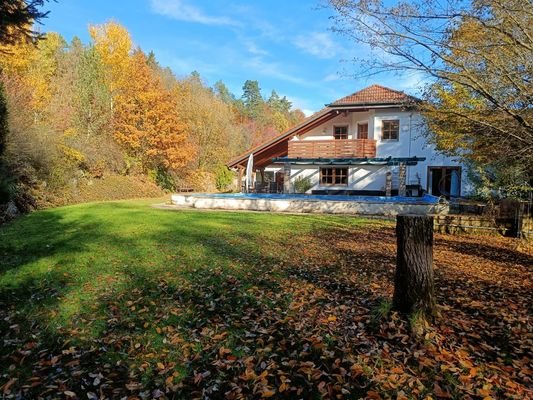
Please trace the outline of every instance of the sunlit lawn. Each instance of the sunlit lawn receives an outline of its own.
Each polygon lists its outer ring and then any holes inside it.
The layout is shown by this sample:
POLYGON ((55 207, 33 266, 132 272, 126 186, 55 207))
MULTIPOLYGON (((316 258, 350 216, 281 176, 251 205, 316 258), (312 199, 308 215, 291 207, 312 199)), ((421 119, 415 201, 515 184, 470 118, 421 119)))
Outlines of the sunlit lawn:
POLYGON ((438 295, 442 315, 423 339, 407 336, 407 321, 388 311, 394 265, 394 235, 392 222, 345 217, 233 212, 170 211, 151 208, 148 200, 86 204, 36 212, 0 228, 0 335, 5 342, 0 351, 0 396, 106 398, 123 396, 197 398, 324 397, 398 396, 417 397, 433 393, 461 398, 471 390, 473 396, 523 396, 529 379, 524 375, 531 344, 519 338, 532 333, 526 320, 531 291, 531 256, 508 249, 512 242, 501 239, 459 239, 439 236, 436 248, 437 283, 446 288, 438 295), (508 368, 495 382, 495 368, 508 368), (495 318, 506 320, 500 327, 495 318))

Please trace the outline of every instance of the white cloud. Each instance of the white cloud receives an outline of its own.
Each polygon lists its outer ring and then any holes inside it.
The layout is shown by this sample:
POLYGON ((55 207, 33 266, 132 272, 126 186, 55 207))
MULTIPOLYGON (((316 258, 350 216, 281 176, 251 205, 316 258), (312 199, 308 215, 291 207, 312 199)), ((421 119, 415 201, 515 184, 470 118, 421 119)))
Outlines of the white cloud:
POLYGON ((305 86, 309 86, 310 82, 300 77, 292 75, 284 71, 284 67, 278 63, 265 61, 260 57, 254 57, 243 61, 244 65, 250 69, 257 73, 285 81, 305 86))
POLYGON ((309 102, 308 99, 305 99, 298 97, 287 95, 287 99, 292 103, 292 107, 295 108, 300 109, 305 115, 307 117, 315 113, 316 112, 312 107, 309 102))
POLYGON ((303 51, 316 57, 324 59, 327 59, 335 57, 339 51, 338 46, 332 38, 331 35, 325 32, 314 32, 304 35, 298 35, 294 41, 294 44, 303 51))
POLYGON ((187 2, 183 0, 151 0, 152 11, 158 14, 182 21, 197 23, 208 25, 238 25, 237 22, 227 17, 221 16, 210 16, 206 14, 199 8, 193 5, 187 4, 187 2))
POLYGON ((242 40, 242 41, 248 52, 253 55, 260 56, 268 55, 269 53, 265 50, 259 47, 253 40, 249 38, 246 38, 242 40))
POLYGON ((326 76, 323 80, 325 81, 323 82, 330 82, 337 81, 342 79, 339 73, 331 73, 327 75, 326 76))

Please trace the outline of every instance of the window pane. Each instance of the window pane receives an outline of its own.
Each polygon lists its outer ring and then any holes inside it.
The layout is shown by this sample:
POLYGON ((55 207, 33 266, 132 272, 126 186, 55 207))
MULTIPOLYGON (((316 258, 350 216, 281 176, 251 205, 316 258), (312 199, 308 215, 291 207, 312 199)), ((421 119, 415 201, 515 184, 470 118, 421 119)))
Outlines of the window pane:
POLYGON ((348 181, 348 168, 320 168, 320 180, 321 184, 326 185, 346 185, 348 181))
POLYGON ((382 139, 385 140, 398 140, 399 136, 399 120, 385 120, 383 121, 382 122, 382 139))
POLYGON ((332 169, 330 168, 321 168, 320 172, 321 174, 321 183, 326 185, 331 184, 332 184, 332 169))
POLYGON ((346 126, 337 126, 335 127, 334 128, 334 138, 338 140, 343 139, 347 139, 348 137, 348 127, 346 126))

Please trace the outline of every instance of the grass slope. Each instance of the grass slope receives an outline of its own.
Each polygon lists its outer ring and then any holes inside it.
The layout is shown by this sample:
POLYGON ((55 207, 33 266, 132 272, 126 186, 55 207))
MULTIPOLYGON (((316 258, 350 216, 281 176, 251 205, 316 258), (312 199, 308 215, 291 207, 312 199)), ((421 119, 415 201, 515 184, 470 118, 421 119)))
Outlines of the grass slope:
POLYGON ((528 318, 531 301, 531 256, 511 249, 512 242, 501 238, 457 238, 438 235, 435 250, 440 317, 421 339, 408 335, 408 322, 389 310, 387 299, 391 298, 394 266, 394 232, 391 223, 349 217, 157 210, 149 207, 149 200, 84 204, 36 212, 0 228, 0 335, 5 343, 0 349, 0 394, 9 397, 119 398, 130 395, 145 398, 206 398, 327 397, 414 398, 427 396, 464 398, 505 397, 525 398, 530 382, 531 327, 528 318))

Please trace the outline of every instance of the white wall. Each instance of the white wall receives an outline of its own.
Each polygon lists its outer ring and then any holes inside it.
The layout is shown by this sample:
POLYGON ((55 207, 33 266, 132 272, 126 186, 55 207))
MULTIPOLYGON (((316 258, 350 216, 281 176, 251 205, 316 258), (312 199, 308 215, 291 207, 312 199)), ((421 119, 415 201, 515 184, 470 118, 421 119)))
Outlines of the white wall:
MULTIPOLYGON (((396 109, 377 109, 364 112, 339 113, 338 116, 301 136, 297 140, 334 140, 333 135, 334 125, 348 125, 348 139, 356 138, 357 123, 369 122, 369 139, 376 139, 376 157, 425 157, 427 160, 407 168, 407 184, 413 184, 420 183, 427 191, 428 187, 428 166, 460 166, 461 164, 452 158, 443 155, 437 152, 433 146, 428 144, 423 134, 420 114, 415 112, 403 111, 396 109), (399 141, 382 140, 381 136, 382 120, 398 119, 400 123, 399 141)), ((349 168, 348 186, 319 186, 319 170, 317 166, 293 166, 291 172, 291 182, 298 176, 309 177, 314 185, 312 189, 324 189, 385 190, 385 173, 390 169, 393 174, 393 188, 398 189, 398 167, 362 166, 349 168)), ((465 168, 462 168, 461 185, 461 195, 467 194, 473 189, 467 177, 465 168)), ((283 168, 280 166, 273 166, 267 170, 277 171, 283 168)))
MULTIPOLYGON (((313 186, 308 192, 309 193, 313 190, 321 189, 340 190, 385 190, 385 176, 390 167, 386 166, 373 166, 369 165, 357 166, 350 166, 348 172, 348 185, 332 185, 324 186, 319 184, 320 174, 319 167, 315 165, 291 165, 291 182, 293 185, 297 178, 308 178, 313 186)), ((283 167, 267 167, 266 171, 283 171, 283 167)))
MULTIPOLYGON (((418 113, 395 110, 376 110, 374 118, 375 129, 374 130, 374 136, 377 140, 376 149, 376 157, 426 157, 425 161, 419 163, 415 166, 408 167, 407 172, 407 183, 417 183, 418 179, 426 190, 428 187, 428 166, 462 166, 459 162, 436 151, 435 147, 427 142, 423 129, 422 118, 418 113), (398 141, 381 140, 381 134, 382 120, 399 119, 400 123, 400 132, 398 141)), ((468 179, 465 168, 462 168, 461 183, 461 195, 467 194, 473 189, 468 179)))
MULTIPOLYGON (((357 137, 357 123, 369 122, 371 112, 358 112, 346 113, 346 115, 341 112, 338 116, 330 120, 299 137, 300 140, 334 140, 333 131, 334 133, 334 126, 348 126, 348 138, 353 139, 357 137)), ((370 125, 369 128, 369 139, 372 139, 370 131, 370 125)))

